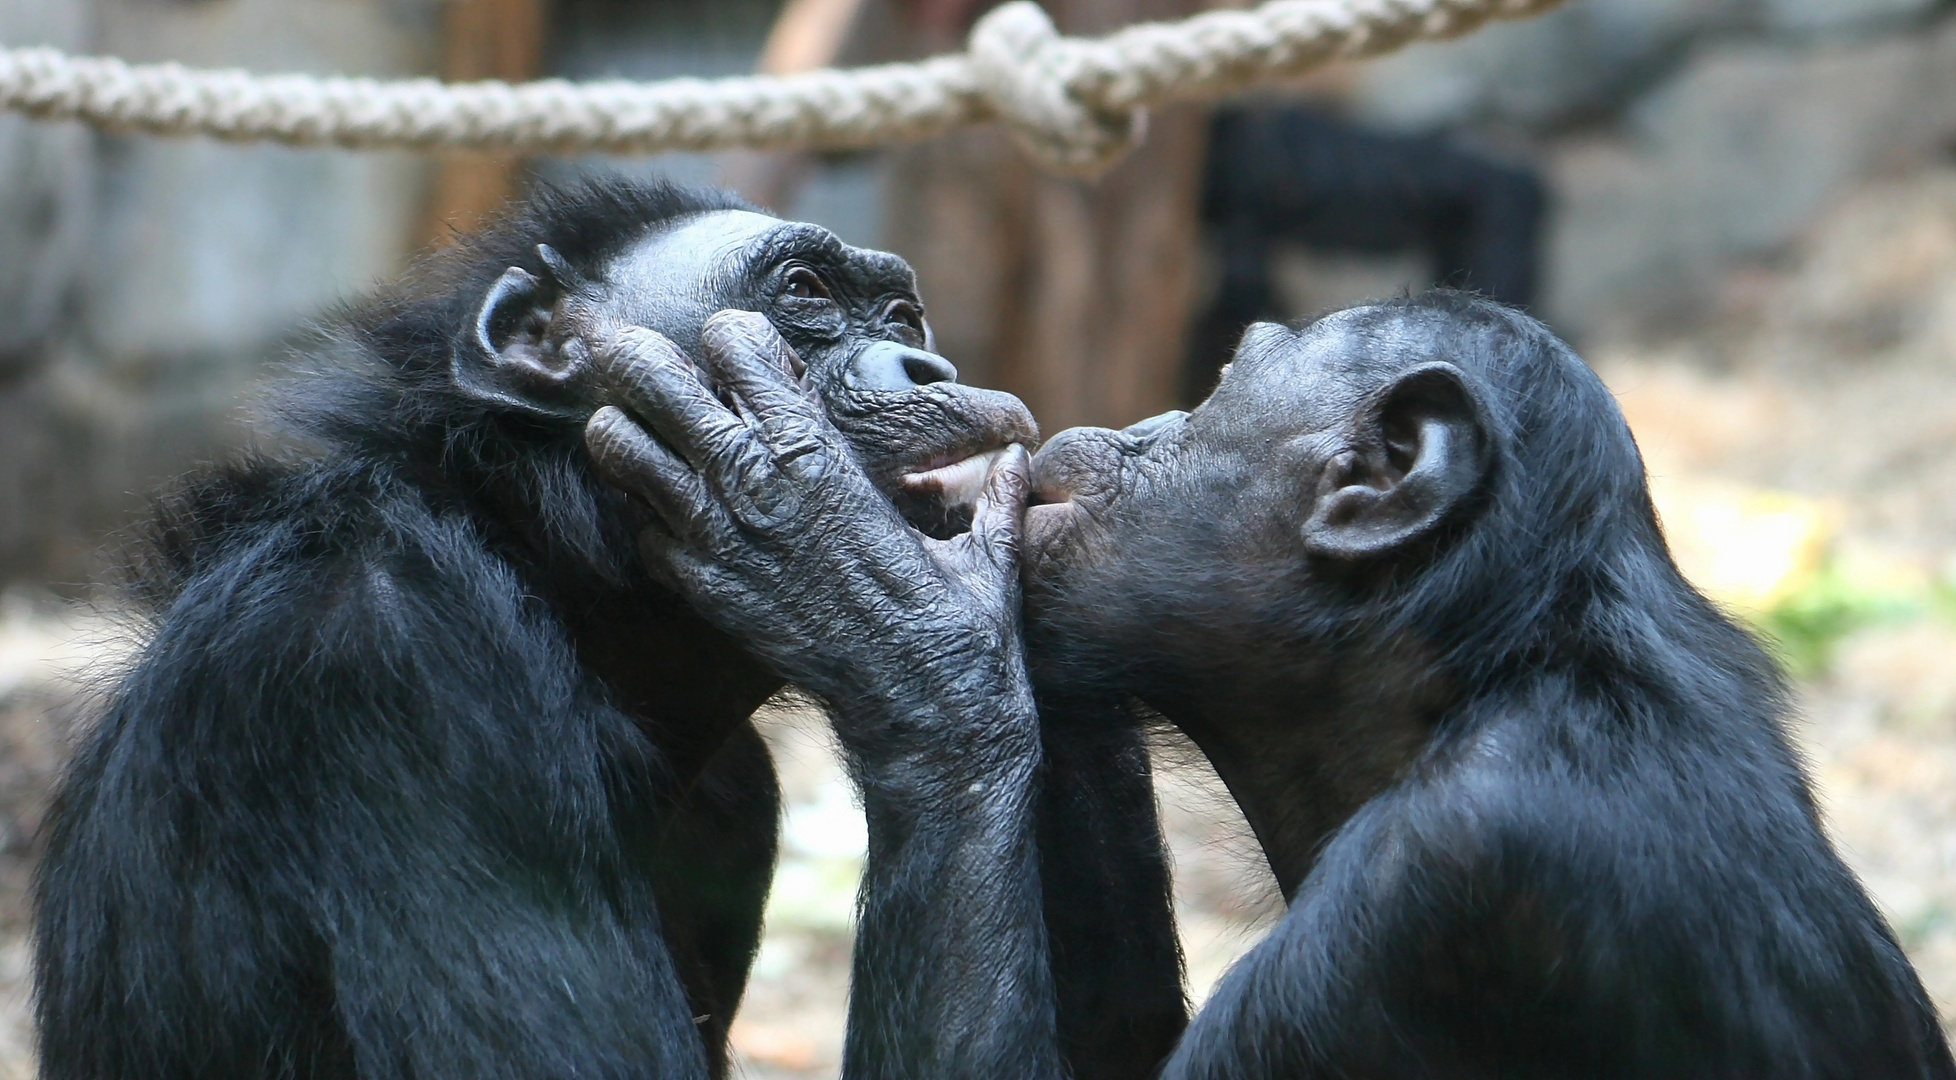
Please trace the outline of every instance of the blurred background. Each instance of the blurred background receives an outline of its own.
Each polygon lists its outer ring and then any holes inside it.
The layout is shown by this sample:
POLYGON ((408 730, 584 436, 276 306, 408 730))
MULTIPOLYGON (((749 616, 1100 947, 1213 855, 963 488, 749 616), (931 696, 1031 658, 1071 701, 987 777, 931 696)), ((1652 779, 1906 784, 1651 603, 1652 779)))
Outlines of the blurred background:
MULTIPOLYGON (((1019 392, 1050 431, 1081 422, 1118 425, 1200 398, 1243 324, 1447 283, 1527 306, 1574 342, 1617 393, 1644 449, 1665 526, 1687 574, 1771 640, 1799 679, 1799 740, 1812 762, 1834 835, 1889 915, 1947 1017, 1956 1017, 1956 4, 1945 0, 1574 0, 1551 15, 1271 88, 1252 99, 1156 114, 1147 145, 1095 184, 1040 175, 996 129, 871 153, 571 160, 293 150, 115 135, 0 116, 0 1076, 32 1074, 22 899, 43 798, 86 711, 88 677, 130 647, 102 588, 114 539, 159 484, 244 437, 247 402, 308 319, 365 290, 538 180, 608 169, 730 185, 776 209, 913 260, 943 349, 969 381, 1019 392)), ((899 59, 957 48, 984 0, 0 0, 0 42, 212 67, 452 79, 717 75, 899 59)), ((765 714, 791 804, 766 941, 733 1039, 750 1076, 833 1076, 840 1044, 861 821, 817 718, 784 703, 765 714)), ((1239 817, 1191 750, 1163 745, 1161 788, 1195 1000, 1282 908, 1239 817)), ((1062 31, 1089 34, 1201 10, 1202 0, 1046 0, 1062 31)))

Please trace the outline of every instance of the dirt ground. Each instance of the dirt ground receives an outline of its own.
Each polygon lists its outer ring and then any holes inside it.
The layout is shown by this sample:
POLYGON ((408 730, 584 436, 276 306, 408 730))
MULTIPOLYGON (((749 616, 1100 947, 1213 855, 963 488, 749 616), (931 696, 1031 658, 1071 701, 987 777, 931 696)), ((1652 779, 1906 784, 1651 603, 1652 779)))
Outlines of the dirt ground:
MULTIPOLYGON (((1947 1017, 1956 1018, 1956 262, 1956 172, 1913 176, 1871 186, 1842 201, 1786 259, 1734 272, 1718 299, 1718 317, 1686 334, 1638 342, 1592 343, 1585 353, 1619 397, 1644 450, 1665 520, 1686 571, 1715 595, 1780 635, 1799 673, 1796 737, 1809 758, 1835 840, 1883 906, 1947 1017)), ((752 985, 733 1037, 747 1074, 756 1078, 833 1077, 843 1031, 852 898, 864 828, 817 717, 785 707, 763 715, 789 800, 783 860, 752 985)), ((87 708, 77 678, 122 648, 109 624, 82 609, 17 592, 0 601, 0 1079, 33 1075, 24 895, 41 807, 75 721, 87 708)), ((1164 747, 1160 795, 1176 862, 1178 907, 1195 1001, 1282 909, 1238 814, 1192 752, 1164 747)))

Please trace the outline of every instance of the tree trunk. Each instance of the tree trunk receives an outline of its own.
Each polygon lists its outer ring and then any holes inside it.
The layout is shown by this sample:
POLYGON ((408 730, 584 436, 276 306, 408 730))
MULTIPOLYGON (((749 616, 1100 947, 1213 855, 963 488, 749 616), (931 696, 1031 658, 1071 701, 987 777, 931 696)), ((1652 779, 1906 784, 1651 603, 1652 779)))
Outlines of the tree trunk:
MULTIPOLYGON (((546 0, 447 0, 442 78, 453 83, 492 80, 524 82, 540 76, 546 21, 546 0)), ((473 229, 520 192, 525 159, 514 154, 457 150, 443 152, 434 181, 424 239, 437 242, 473 229)))
MULTIPOLYGON (((895 151, 886 198, 888 243, 916 267, 939 347, 969 383, 1006 389, 1024 398, 1048 433, 1079 424, 1121 426, 1176 405, 1197 277, 1200 184, 1206 132, 1205 110, 1180 106, 1152 114, 1145 144, 1096 181, 1048 175, 1027 159, 1004 130, 989 126, 895 151)), ((1200 0, 1046 0, 1045 6, 1063 33, 1099 35, 1139 21, 1187 17, 1207 6, 1200 0)), ((987 5, 948 0, 913 0, 904 7, 914 55, 960 48, 971 21, 987 5)))

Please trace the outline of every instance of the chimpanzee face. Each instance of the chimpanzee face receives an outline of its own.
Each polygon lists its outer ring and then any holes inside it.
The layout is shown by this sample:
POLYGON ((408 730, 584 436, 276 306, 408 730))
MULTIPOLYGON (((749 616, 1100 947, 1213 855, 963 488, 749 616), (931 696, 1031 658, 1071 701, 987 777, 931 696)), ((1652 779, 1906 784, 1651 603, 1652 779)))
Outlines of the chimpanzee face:
POLYGON ((820 227, 732 209, 684 217, 655 230, 600 267, 595 282, 564 266, 557 274, 574 280, 548 284, 515 269, 510 296, 487 298, 480 318, 482 347, 518 363, 541 363, 578 385, 570 393, 584 415, 606 400, 604 387, 582 381, 578 350, 568 344, 581 328, 604 323, 643 326, 659 332, 692 356, 700 354, 700 329, 713 313, 727 308, 765 313, 800 357, 804 386, 821 399, 871 477, 916 525, 939 536, 962 530, 993 459, 1010 443, 1036 441, 1036 426, 1024 406, 1012 395, 958 385, 955 367, 935 352, 911 267, 896 255, 848 246, 820 227))
POLYGON ((1056 434, 1033 459, 1034 504, 1027 511, 1024 545, 1028 620, 1055 620, 1080 628, 1065 639, 1097 638, 1109 650, 1213 665, 1218 650, 1243 651, 1245 635, 1293 621, 1272 615, 1273 605, 1296 604, 1306 587, 1359 565, 1408 551, 1479 484, 1488 460, 1476 393, 1470 378, 1446 359, 1440 313, 1362 307, 1323 318, 1298 331, 1267 323, 1251 327, 1213 395, 1191 413, 1166 413, 1119 431, 1083 427, 1056 434))

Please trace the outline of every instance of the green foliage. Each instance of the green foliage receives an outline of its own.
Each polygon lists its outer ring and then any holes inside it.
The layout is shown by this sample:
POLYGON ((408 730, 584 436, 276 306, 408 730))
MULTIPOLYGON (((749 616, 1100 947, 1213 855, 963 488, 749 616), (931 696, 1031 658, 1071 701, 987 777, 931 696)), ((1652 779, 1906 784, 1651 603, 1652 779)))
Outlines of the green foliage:
POLYGON ((1895 922, 1895 931, 1905 949, 1915 949, 1924 946, 1934 937, 1948 930, 1956 921, 1956 911, 1943 902, 1933 902, 1910 917, 1895 922))
POLYGON ((1751 620, 1795 676, 1806 678, 1824 673, 1831 663, 1835 646, 1846 636, 1866 627, 1938 614, 1956 619, 1956 589, 1941 582, 1924 592, 1858 580, 1835 561, 1831 560, 1765 611, 1752 614, 1751 620))

